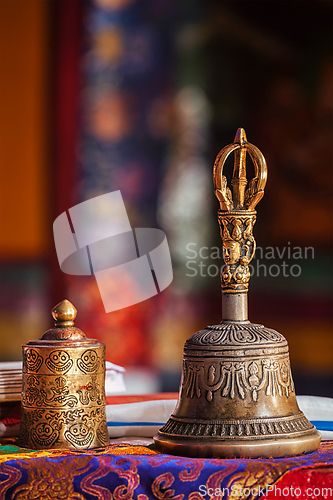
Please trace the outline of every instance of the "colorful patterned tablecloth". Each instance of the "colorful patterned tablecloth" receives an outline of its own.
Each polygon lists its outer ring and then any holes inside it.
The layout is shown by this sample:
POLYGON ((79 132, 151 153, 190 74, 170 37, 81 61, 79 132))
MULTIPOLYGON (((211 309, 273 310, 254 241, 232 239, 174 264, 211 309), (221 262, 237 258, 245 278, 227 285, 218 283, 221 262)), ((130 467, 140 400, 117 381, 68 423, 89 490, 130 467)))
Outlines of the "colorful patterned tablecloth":
POLYGON ((138 500, 208 500, 212 497, 216 500, 228 499, 237 500, 243 499, 302 498, 332 498, 333 486, 333 442, 323 442, 315 453, 295 457, 274 459, 191 459, 160 454, 154 449, 154 445, 148 446, 121 444, 112 444, 104 449, 79 451, 60 450, 38 451, 19 448, 13 439, 0 446, 0 499, 23 500, 65 500, 69 499, 138 500), (292 474, 292 481, 285 480, 292 474))

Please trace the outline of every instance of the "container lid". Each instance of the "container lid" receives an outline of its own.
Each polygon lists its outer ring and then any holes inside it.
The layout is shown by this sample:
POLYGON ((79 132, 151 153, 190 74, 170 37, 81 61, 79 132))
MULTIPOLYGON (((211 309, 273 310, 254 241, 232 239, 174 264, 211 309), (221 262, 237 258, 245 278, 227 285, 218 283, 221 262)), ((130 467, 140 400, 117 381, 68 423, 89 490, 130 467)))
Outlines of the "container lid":
POLYGON ((48 346, 64 346, 73 347, 90 344, 95 346, 101 344, 95 339, 90 339, 86 337, 85 333, 73 325, 77 314, 77 310, 69 300, 65 299, 59 303, 52 309, 51 313, 55 321, 55 325, 54 328, 47 330, 40 339, 32 340, 27 345, 35 344, 33 345, 48 346))

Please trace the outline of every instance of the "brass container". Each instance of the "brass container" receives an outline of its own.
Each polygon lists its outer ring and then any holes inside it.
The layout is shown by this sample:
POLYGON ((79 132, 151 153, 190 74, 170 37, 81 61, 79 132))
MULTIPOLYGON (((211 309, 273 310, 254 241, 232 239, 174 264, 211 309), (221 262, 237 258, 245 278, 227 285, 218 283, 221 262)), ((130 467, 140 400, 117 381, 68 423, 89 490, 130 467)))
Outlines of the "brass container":
POLYGON ((166 453, 194 457, 241 457, 246 458, 291 456, 315 450, 320 442, 320 434, 298 408, 290 366, 288 344, 283 335, 260 324, 252 324, 247 317, 247 294, 250 275, 249 264, 254 255, 256 243, 253 236, 253 229, 256 219, 255 206, 263 196, 267 175, 266 162, 261 152, 247 141, 244 130, 239 128, 234 143, 221 150, 215 162, 214 173, 215 194, 219 201, 218 221, 223 244, 224 266, 221 272, 222 296, 222 320, 220 324, 207 327, 191 336, 185 343, 182 376, 179 398, 175 411, 154 438, 158 449, 166 453), (224 162, 231 152, 235 153, 234 171, 231 183, 233 192, 227 187, 227 180, 223 173, 224 162), (247 190, 246 165, 246 153, 250 154, 255 170, 255 177, 250 181, 247 190))
POLYGON ((45 332, 40 340, 33 340, 22 346, 23 362, 21 416, 19 442, 20 446, 35 449, 72 448, 81 449, 105 447, 109 442, 105 410, 105 345, 93 339, 88 339, 83 332, 74 326, 74 320, 77 312, 75 308, 68 300, 63 300, 52 311, 52 315, 56 322, 54 328, 45 332))

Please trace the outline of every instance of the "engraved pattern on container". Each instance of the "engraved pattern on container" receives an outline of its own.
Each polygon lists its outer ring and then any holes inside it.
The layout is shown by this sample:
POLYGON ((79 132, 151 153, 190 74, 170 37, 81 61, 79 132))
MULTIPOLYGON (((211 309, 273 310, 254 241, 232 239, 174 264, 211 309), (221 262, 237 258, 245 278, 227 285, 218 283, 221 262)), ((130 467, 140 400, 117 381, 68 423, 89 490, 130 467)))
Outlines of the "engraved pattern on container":
POLYGON ((77 361, 77 366, 84 374, 97 372, 99 367, 100 361, 98 356, 95 350, 93 349, 87 349, 81 356, 77 361))
POLYGON ((65 374, 71 369, 73 365, 73 361, 70 357, 69 353, 64 350, 53 350, 50 354, 45 360, 45 364, 49 369, 52 372, 56 374, 65 374))

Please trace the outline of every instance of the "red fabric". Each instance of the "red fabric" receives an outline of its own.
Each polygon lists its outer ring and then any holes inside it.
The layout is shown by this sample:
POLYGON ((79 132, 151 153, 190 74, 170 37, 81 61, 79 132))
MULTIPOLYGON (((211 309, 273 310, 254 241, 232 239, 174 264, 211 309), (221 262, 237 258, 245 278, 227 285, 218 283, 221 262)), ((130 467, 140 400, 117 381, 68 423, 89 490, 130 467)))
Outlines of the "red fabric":
POLYGON ((295 500, 298 498, 304 499, 331 500, 333 495, 333 466, 328 467, 306 468, 291 471, 284 474, 275 484, 268 487, 270 490, 268 493, 261 497, 261 500, 274 500, 272 499, 295 500))
MULTIPOLYGON (((54 78, 55 84, 52 107, 54 118, 53 128, 54 174, 51 180, 53 199, 53 220, 73 205, 75 193, 73 186, 75 186, 77 174, 77 141, 79 92, 81 84, 80 66, 83 29, 83 15, 85 2, 81 0, 63 0, 54 4, 55 30, 55 61, 54 78)), ((52 256, 52 276, 51 299, 52 305, 58 302, 67 294, 66 275, 60 271, 57 256, 54 248, 52 256)))
POLYGON ((78 498, 132 500, 255 500, 265 498, 315 500, 332 498, 330 492, 322 489, 332 487, 333 453, 333 443, 322 443, 317 451, 295 457, 272 459, 194 459, 160 454, 150 447, 138 446, 119 443, 102 448, 86 450, 29 450, 10 444, 0 446, 0 498, 11 500, 16 499, 33 499, 48 500, 78 498), (298 495, 293 494, 299 485, 298 495), (266 495, 267 489, 271 496, 266 495))
POLYGON ((15 405, 10 408, 9 409, 5 416, 2 420, 2 423, 7 427, 12 427, 20 423, 21 417, 21 403, 16 403, 15 405))
POLYGON ((56 85, 56 107, 55 111, 56 129, 56 187, 56 205, 57 215, 70 208, 73 203, 73 184, 76 179, 77 163, 76 155, 78 115, 78 98, 80 86, 80 66, 82 27, 82 0, 64 0, 58 4, 58 43, 56 85))
MULTIPOLYGON (((178 399, 178 393, 154 393, 156 394, 134 395, 124 395, 106 396, 106 404, 108 405, 125 404, 148 401, 161 400, 169 400, 178 399)), ((14 402, 10 405, 8 405, 2 409, 2 414, 0 414, 0 421, 7 427, 12 427, 20 423, 21 413, 21 402, 14 402)))
POLYGON ((134 403, 146 401, 163 400, 169 400, 178 399, 178 393, 154 393, 156 394, 133 395, 124 395, 106 396, 106 405, 134 403))

